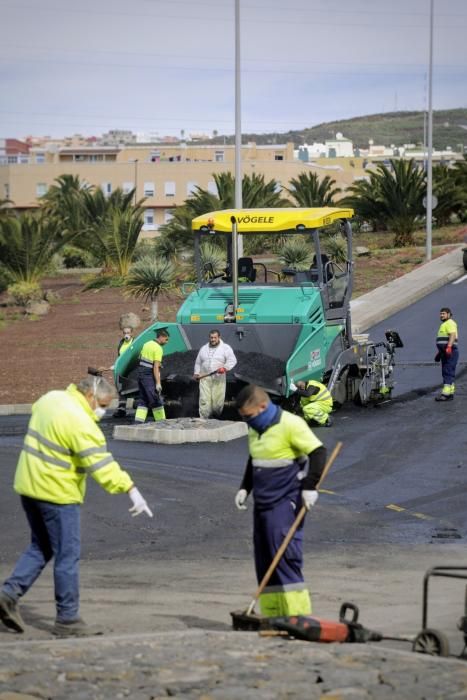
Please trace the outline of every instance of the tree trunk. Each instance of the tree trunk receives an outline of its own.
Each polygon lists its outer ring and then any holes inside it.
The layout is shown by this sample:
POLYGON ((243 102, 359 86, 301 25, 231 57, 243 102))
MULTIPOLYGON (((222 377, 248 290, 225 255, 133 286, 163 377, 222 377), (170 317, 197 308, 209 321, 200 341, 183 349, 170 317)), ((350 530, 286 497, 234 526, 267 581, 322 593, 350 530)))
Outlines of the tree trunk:
POLYGON ((157 298, 151 300, 151 321, 153 322, 157 321, 158 317, 158 302, 157 298))

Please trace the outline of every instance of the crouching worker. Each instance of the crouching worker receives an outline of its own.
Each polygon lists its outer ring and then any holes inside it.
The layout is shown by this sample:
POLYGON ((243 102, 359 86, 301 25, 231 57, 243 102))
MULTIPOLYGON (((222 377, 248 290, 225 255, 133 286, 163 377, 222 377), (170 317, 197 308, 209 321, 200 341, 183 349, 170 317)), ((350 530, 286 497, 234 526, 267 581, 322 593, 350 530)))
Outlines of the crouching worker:
MULTIPOLYGON (((248 385, 242 389, 237 398, 237 406, 239 413, 248 424, 249 457, 241 486, 235 497, 235 503, 238 509, 245 510, 247 497, 252 492, 254 500, 254 549, 257 580, 261 581, 303 504, 308 510, 315 504, 318 498, 316 487, 325 465, 327 451, 302 418, 281 409, 272 403, 264 390, 254 385, 248 385)), ((265 616, 305 615, 311 613, 311 600, 303 576, 303 520, 259 599, 261 612, 265 616)))
POLYGON ((56 617, 53 633, 60 636, 80 636, 102 633, 99 629, 86 625, 79 614, 80 508, 85 496, 86 479, 89 474, 108 492, 114 494, 127 493, 132 504, 130 511, 134 516, 144 512, 152 518, 151 511, 129 475, 123 471, 108 450, 104 435, 97 424, 114 396, 114 388, 102 377, 88 376, 76 385, 72 384, 64 391, 50 391, 39 399, 34 406, 15 474, 14 489, 19 495, 31 532, 31 543, 19 559, 10 577, 4 582, 0 595, 0 620, 9 628, 17 632, 23 632, 25 627, 18 608, 18 601, 31 587, 49 561, 54 558, 54 577, 56 617))
POLYGON ((298 381, 297 384, 291 384, 291 390, 295 392, 300 401, 300 410, 306 421, 312 425, 324 427, 330 427, 332 424, 332 419, 330 415, 333 407, 333 400, 330 392, 324 384, 314 380, 306 381, 298 381))

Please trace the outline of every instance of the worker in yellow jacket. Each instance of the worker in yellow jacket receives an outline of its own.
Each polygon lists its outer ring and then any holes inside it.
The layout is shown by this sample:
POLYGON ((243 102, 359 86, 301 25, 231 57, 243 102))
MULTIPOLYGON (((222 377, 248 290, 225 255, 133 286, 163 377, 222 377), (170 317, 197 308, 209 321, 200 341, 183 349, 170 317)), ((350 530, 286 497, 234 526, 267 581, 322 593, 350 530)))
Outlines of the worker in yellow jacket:
POLYGON ((300 381, 295 384, 291 384, 291 389, 300 399, 300 406, 301 412, 306 421, 312 425, 324 427, 330 427, 332 424, 332 419, 330 415, 333 407, 333 401, 331 393, 324 384, 315 380, 309 380, 308 382, 300 381))
POLYGON ((127 472, 123 471, 108 449, 104 435, 97 424, 115 394, 113 387, 102 377, 88 376, 76 385, 72 384, 64 391, 49 391, 32 406, 32 414, 18 462, 14 482, 14 490, 19 494, 31 530, 31 543, 18 561, 12 574, 4 583, 0 593, 0 618, 7 627, 17 632, 24 632, 24 623, 18 609, 18 601, 30 588, 50 560, 54 557, 54 578, 56 609, 56 619, 53 632, 60 636, 82 636, 101 632, 86 625, 79 615, 80 506, 84 501, 87 475, 91 476, 107 491, 112 494, 127 493, 132 503, 130 511, 134 516, 144 512, 152 518, 152 512, 127 472))

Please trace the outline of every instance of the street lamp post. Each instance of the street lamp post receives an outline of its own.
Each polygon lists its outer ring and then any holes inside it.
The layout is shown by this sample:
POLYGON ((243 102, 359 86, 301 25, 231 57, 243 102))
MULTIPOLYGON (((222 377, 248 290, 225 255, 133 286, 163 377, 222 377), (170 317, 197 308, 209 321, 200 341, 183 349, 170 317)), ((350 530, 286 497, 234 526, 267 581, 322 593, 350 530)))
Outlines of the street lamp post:
MULTIPOLYGON (((242 184, 241 149, 241 84, 240 61, 240 0, 235 0, 235 209, 242 209, 242 184)), ((240 234, 238 237, 238 256, 243 257, 243 238, 240 234)))
POLYGON ((426 261, 432 260, 432 215, 433 209, 432 192, 433 188, 432 175, 433 130, 433 115, 432 94, 433 72, 433 41, 434 7, 434 0, 430 0, 430 19, 429 42, 429 65, 428 88, 428 112, 427 139, 428 143, 427 174, 426 215, 426 261))

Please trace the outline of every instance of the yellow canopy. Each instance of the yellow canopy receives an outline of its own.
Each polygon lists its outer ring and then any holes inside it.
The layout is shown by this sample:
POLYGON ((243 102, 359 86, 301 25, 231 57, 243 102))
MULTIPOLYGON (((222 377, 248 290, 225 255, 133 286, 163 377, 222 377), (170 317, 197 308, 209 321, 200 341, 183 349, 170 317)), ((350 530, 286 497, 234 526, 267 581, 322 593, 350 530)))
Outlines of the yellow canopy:
POLYGON ((347 219, 353 217, 354 209, 331 207, 322 207, 320 208, 291 208, 237 209, 222 210, 210 212, 197 217, 192 222, 192 231, 209 230, 222 233, 231 232, 232 228, 232 216, 236 220, 238 233, 279 233, 289 231, 295 231, 299 232, 304 229, 311 229, 325 227, 340 219, 347 219))

